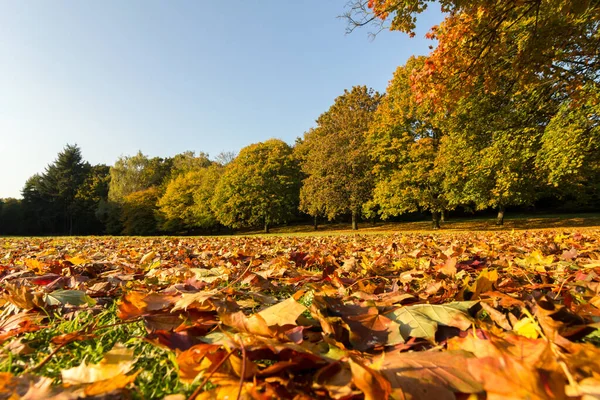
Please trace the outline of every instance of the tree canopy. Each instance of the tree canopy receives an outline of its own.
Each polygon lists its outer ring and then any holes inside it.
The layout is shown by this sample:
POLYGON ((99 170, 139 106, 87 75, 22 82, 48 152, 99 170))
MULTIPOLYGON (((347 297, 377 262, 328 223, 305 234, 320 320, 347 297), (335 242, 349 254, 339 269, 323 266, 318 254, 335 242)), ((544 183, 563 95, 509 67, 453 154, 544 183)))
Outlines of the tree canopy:
POLYGON ((292 148, 283 141, 276 139, 271 139, 266 141, 248 146, 242 149, 239 154, 227 167, 216 188, 212 206, 215 211, 217 219, 223 225, 234 228, 257 226, 263 225, 266 233, 271 225, 290 220, 298 207, 297 200, 300 183, 298 167, 292 155, 292 148))
POLYGON ((305 134, 303 140, 298 144, 297 156, 300 160, 302 172, 305 176, 300 194, 300 210, 314 216, 322 215, 332 219, 340 215, 348 214, 352 216, 353 229, 357 229, 357 219, 361 214, 363 205, 370 199, 373 185, 372 164, 365 142, 366 134, 381 98, 380 94, 364 86, 356 86, 336 98, 333 105, 317 119, 317 127, 305 134))

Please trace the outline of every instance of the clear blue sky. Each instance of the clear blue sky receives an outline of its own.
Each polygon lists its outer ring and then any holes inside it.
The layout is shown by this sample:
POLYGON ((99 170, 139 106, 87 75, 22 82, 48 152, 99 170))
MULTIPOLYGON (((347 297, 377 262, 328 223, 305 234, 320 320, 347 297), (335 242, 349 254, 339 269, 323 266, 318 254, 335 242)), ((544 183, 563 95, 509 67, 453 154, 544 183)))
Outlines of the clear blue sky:
POLYGON ((129 0, 125 1, 24 1, 0 0, 0 197, 19 197, 26 178, 45 169, 67 143, 79 145, 87 162, 111 164, 121 155, 131 155, 139 150, 151 156, 171 156, 187 150, 208 152, 212 157, 224 150, 237 152, 244 146, 274 137, 293 143, 296 137, 301 136, 344 90, 355 85, 366 85, 383 92, 396 67, 403 64, 411 54, 428 54, 431 42, 422 38, 428 28, 442 20, 436 5, 421 18, 417 35, 413 40, 398 32, 383 32, 373 41, 369 40, 367 28, 345 35, 345 21, 335 18, 342 13, 347 0, 284 1, 280 0, 184 1, 129 0))

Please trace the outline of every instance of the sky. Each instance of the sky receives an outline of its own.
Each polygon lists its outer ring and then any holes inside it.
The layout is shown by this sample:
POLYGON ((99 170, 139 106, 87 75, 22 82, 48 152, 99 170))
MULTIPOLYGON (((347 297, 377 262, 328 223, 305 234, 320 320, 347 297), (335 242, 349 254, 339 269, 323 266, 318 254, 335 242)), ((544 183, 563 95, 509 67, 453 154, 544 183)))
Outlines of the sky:
POLYGON ((382 32, 372 41, 367 27, 348 35, 345 31, 346 22, 339 18, 348 0, 305 0, 301 1, 259 0, 202 1, 113 0, 93 1, 0 0, 0 198, 21 197, 20 192, 27 178, 44 170, 67 144, 76 144, 81 148, 84 159, 92 164, 113 164, 120 156, 133 155, 140 150, 146 155, 165 157, 186 151, 203 151, 214 157, 222 151, 238 151, 247 145, 276 137, 291 144, 314 124, 315 119, 332 105, 335 98, 354 85, 366 85, 383 93, 395 69, 413 55, 429 54, 431 42, 423 37, 431 26, 439 23, 442 17, 438 7, 432 6, 419 20, 416 38, 397 32, 382 32))

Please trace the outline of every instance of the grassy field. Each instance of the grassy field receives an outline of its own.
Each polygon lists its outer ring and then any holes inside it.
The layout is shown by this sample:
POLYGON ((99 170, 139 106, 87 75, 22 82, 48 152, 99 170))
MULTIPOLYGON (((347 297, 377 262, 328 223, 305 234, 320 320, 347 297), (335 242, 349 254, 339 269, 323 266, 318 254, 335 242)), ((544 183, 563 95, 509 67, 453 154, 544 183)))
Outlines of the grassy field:
MULTIPOLYGON (((441 225, 441 229, 436 232, 468 232, 473 231, 477 232, 522 230, 586 228, 600 227, 600 213, 588 213, 586 214, 545 214, 532 216, 524 214, 511 215, 505 218, 503 226, 497 226, 494 218, 486 217, 449 219, 441 225)), ((431 220, 413 222, 395 222, 391 223, 379 222, 372 224, 368 222, 360 223, 358 231, 352 231, 349 223, 325 223, 319 226, 317 231, 309 224, 282 226, 271 228, 271 235, 322 235, 356 233, 363 234, 405 232, 434 232, 431 228, 431 220)), ((265 235, 261 230, 247 230, 239 233, 249 235, 265 235)))

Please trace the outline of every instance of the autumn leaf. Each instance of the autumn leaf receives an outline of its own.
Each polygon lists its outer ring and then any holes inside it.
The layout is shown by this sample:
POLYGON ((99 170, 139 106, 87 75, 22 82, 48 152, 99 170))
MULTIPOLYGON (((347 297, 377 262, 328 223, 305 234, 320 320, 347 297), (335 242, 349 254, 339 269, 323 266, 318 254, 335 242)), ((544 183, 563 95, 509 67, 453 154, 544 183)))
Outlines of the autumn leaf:
POLYGON ((129 349, 120 344, 116 344, 113 349, 106 353, 101 361, 97 364, 87 364, 85 361, 78 366, 60 371, 63 383, 73 385, 86 385, 85 390, 86 395, 98 395, 106 393, 126 387, 134 381, 137 374, 127 375, 131 370, 135 361, 133 354, 133 349, 129 349))
POLYGON ((284 325, 296 325, 296 320, 307 308, 298 302, 292 297, 287 299, 263 310, 258 313, 266 323, 268 326, 277 325, 283 326, 284 325))
POLYGON ((84 291, 74 290, 57 290, 45 295, 44 300, 47 304, 51 306, 58 305, 64 305, 68 304, 78 306, 85 304, 90 305, 96 304, 96 301, 87 295, 84 291))
POLYGON ((477 302, 455 302, 441 305, 420 304, 402 307, 385 315, 390 319, 400 324, 400 331, 405 339, 409 337, 424 338, 434 342, 435 334, 437 330, 438 324, 455 327, 464 330, 468 329, 473 323, 465 312, 477 302))
POLYGON ((363 392, 366 400, 384 400, 388 399, 391 393, 391 384, 378 372, 351 359, 349 361, 352 374, 352 381, 355 386, 363 392))

